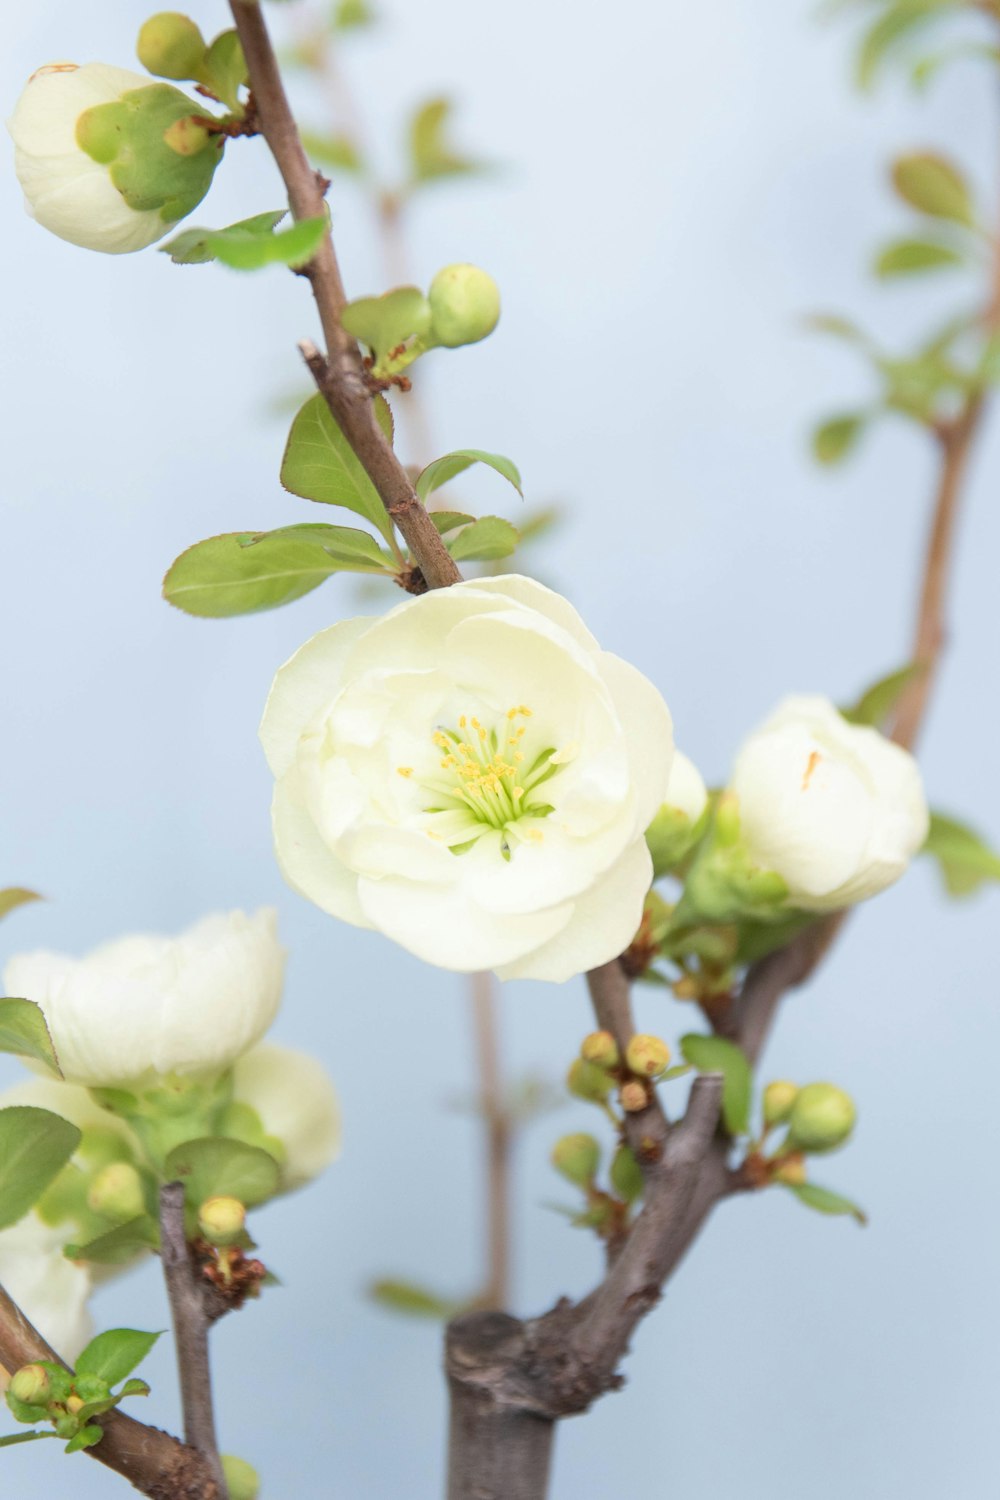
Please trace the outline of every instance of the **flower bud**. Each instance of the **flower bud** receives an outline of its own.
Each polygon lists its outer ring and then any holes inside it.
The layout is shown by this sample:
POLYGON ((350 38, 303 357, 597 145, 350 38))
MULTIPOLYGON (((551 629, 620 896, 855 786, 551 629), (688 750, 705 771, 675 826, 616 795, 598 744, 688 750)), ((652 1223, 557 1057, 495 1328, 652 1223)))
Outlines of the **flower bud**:
POLYGON ((789 1145, 806 1152, 821 1153, 834 1150, 846 1142, 854 1127, 856 1116, 855 1104, 846 1092, 829 1083, 814 1083, 800 1089, 790 1114, 787 1141, 789 1145))
POLYGON ((141 27, 137 41, 136 52, 140 62, 152 75, 177 81, 196 79, 206 51, 206 43, 196 23, 182 13, 164 12, 150 17, 141 27))
POLYGON ((769 1083, 763 1092, 763 1115, 765 1124, 769 1127, 785 1123, 788 1119, 800 1091, 796 1084, 783 1080, 769 1083))
POLYGON ((567 1075, 566 1084, 569 1092, 576 1097, 597 1103, 605 1101, 614 1087, 613 1081, 603 1069, 592 1063, 578 1057, 572 1064, 567 1075))
POLYGON ((779 1166, 774 1169, 772 1176, 774 1181, 791 1186, 800 1186, 807 1180, 807 1168, 804 1156, 801 1152, 795 1152, 783 1157, 779 1166))
POLYGON ((66 1398, 66 1408, 70 1415, 75 1416, 80 1412, 86 1403, 80 1395, 74 1392, 66 1398))
POLYGON ((244 1460, 232 1455, 224 1454, 221 1458, 229 1500, 257 1500, 260 1493, 260 1480, 256 1470, 244 1460))
POLYGON ((228 1246, 237 1242, 243 1233, 246 1220, 246 1208, 236 1199, 229 1196, 215 1196, 204 1201, 199 1208, 198 1222, 201 1232, 210 1243, 217 1246, 228 1246))
POLYGON ((616 1068, 620 1060, 620 1053, 614 1037, 609 1031, 600 1030, 589 1034, 584 1040, 581 1046, 581 1058, 587 1062, 604 1069, 616 1068))
POLYGON ((646 832, 646 841, 651 853, 656 878, 669 872, 691 850, 696 830, 707 803, 707 791, 701 775, 687 756, 675 750, 665 800, 646 832))
POLYGON ((612 1161, 609 1173, 610 1181, 614 1190, 621 1199, 630 1204, 641 1196, 644 1188, 643 1175, 635 1155, 628 1146, 622 1145, 617 1151, 612 1161))
POLYGON ((670 1050, 662 1040, 654 1036, 645 1034, 638 1034, 631 1037, 626 1050, 626 1063, 631 1072, 647 1078, 656 1078, 665 1071, 670 1061, 670 1050))
POLYGON ((9 1386, 9 1394, 16 1400, 30 1406, 44 1407, 50 1398, 52 1388, 49 1373, 41 1364, 28 1364, 18 1369, 11 1378, 9 1386))
POLYGON ((428 293, 432 316, 431 333, 435 342, 446 347, 456 347, 481 341, 493 331, 500 316, 500 299, 497 284, 486 272, 470 264, 459 263, 442 268, 432 280, 428 293))
POLYGON ((645 1084, 638 1079, 632 1079, 624 1084, 620 1093, 620 1100, 623 1108, 630 1113, 638 1113, 647 1107, 650 1101, 648 1089, 645 1084))
POLYGON ((135 1167, 125 1161, 117 1161, 108 1165, 98 1172, 90 1184, 87 1193, 87 1202, 92 1211, 107 1218, 124 1222, 144 1213, 145 1207, 142 1179, 135 1167))
POLYGON ((562 1137, 554 1146, 551 1155, 552 1164, 567 1180, 581 1187, 592 1183, 600 1162, 600 1145, 593 1136, 586 1133, 577 1133, 562 1137))

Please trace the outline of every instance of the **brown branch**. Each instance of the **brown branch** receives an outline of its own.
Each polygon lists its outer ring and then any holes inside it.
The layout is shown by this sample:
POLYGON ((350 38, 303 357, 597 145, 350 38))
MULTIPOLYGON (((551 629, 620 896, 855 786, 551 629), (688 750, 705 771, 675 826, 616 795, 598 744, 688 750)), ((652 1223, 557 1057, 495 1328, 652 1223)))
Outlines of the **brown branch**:
POLYGON ((493 977, 486 972, 470 975, 471 1003, 479 1084, 479 1109, 485 1127, 486 1227, 486 1274, 478 1305, 485 1309, 503 1308, 509 1296, 510 1270, 510 1217, 512 1121, 504 1097, 500 1062, 496 994, 493 977))
POLYGON ((185 1231, 183 1183, 175 1182, 163 1186, 160 1191, 161 1257, 172 1317, 186 1442, 201 1454, 215 1482, 219 1496, 226 1496, 226 1487, 216 1435, 208 1345, 210 1318, 204 1289, 196 1278, 185 1231))
MULTIPOLYGON (((341 315, 346 298, 331 235, 327 232, 314 258, 303 269, 311 284, 326 345, 326 356, 307 357, 307 364, 334 417, 373 484, 386 509, 406 541, 428 587, 443 587, 459 581, 461 576, 398 458, 378 425, 357 344, 342 326, 341 315)), ((260 4, 247 0, 230 0, 232 13, 243 48, 260 127, 285 183, 292 215, 296 220, 326 216, 325 182, 309 165, 288 101, 260 4)))
MULTIPOLYGON (((94 1419, 102 1428, 104 1436, 96 1447, 85 1450, 89 1457, 125 1478, 151 1500, 223 1500, 223 1493, 201 1454, 170 1435, 115 1410, 94 1419)), ((45 1360, 65 1365, 0 1286, 0 1365, 12 1374, 23 1365, 45 1360)))

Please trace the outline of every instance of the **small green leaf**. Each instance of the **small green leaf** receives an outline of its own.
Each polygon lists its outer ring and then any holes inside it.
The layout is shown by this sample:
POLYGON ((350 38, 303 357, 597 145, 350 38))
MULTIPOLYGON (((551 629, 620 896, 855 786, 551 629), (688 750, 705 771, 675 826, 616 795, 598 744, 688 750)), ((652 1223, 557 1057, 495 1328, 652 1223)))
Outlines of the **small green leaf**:
POLYGON ((335 30, 344 31, 368 26, 374 23, 377 18, 375 12, 366 0, 338 0, 333 12, 332 25, 335 30))
POLYGON ((303 145, 309 157, 325 166, 344 171, 360 174, 365 168, 362 159, 354 140, 347 134, 326 135, 321 133, 304 130, 300 132, 303 145))
POLYGON ((22 888, 11 887, 0 889, 0 918, 2 918, 20 906, 43 899, 33 891, 22 888))
POLYGON ((499 517, 488 516, 480 518, 458 532, 447 543, 448 549, 455 561, 496 560, 510 555, 516 548, 520 539, 517 529, 508 521, 499 517))
POLYGON ((441 97, 429 100, 416 111, 411 121, 409 135, 411 174, 414 183, 424 183, 450 176, 467 175, 484 169, 483 165, 457 152, 448 138, 448 127, 453 108, 450 99, 441 97))
POLYGON ((217 260, 233 269, 249 271, 276 264, 298 267, 310 260, 319 248, 328 227, 326 218, 322 216, 298 221, 285 230, 275 232, 274 226, 284 214, 265 213, 218 230, 190 228, 160 247, 176 264, 199 264, 217 260))
POLYGON ((42 1062, 54 1075, 62 1076, 54 1046, 42 1011, 35 1002, 18 998, 2 998, 0 1002, 0 1051, 42 1062))
POLYGON ((189 614, 205 618, 223 618, 276 608, 304 596, 342 568, 323 548, 313 543, 289 538, 265 538, 251 547, 242 543, 256 534, 241 532, 209 538, 190 547, 173 562, 163 581, 163 597, 171 604, 189 614))
POLYGON ((119 1401, 128 1398, 149 1395, 151 1389, 148 1383, 140 1378, 133 1377, 127 1380, 116 1396, 119 1401))
POLYGON ((76 1374, 97 1376, 113 1386, 130 1374, 146 1357, 161 1336, 161 1332, 147 1332, 131 1329, 121 1328, 109 1330, 98 1335, 88 1343, 75 1362, 76 1374))
POLYGON ((856 446, 869 420, 866 413, 857 412, 839 415, 827 420, 815 429, 812 436, 812 446, 814 457, 822 464, 831 466, 845 460, 856 446))
POLYGON ((67 1244, 63 1252, 70 1260, 112 1265, 124 1264, 145 1251, 159 1249, 159 1233, 157 1224, 151 1216, 144 1214, 125 1222, 90 1241, 82 1244, 67 1244))
POLYGON ((752 1089, 752 1074, 748 1059, 736 1044, 720 1037, 691 1032, 680 1039, 680 1046, 683 1056, 701 1072, 721 1072, 723 1076, 722 1114, 727 1129, 733 1136, 743 1134, 748 1130, 752 1089))
POLYGON ((857 60, 857 79, 861 88, 866 89, 871 87, 880 68, 899 43, 927 25, 935 16, 954 4, 954 0, 903 0, 903 3, 893 5, 870 26, 863 36, 857 60))
POLYGON ((416 1316, 438 1319, 449 1319, 462 1304, 404 1280, 382 1279, 372 1284, 369 1289, 369 1296, 379 1304, 394 1311, 416 1316))
POLYGON ((56 1434, 51 1431, 39 1431, 26 1432, 0 1437, 0 1448, 47 1438, 55 1438, 56 1434))
POLYGON ((843 717, 851 723, 881 728, 894 710, 907 686, 926 670, 920 663, 912 663, 887 675, 870 685, 854 705, 840 710, 843 717))
POLYGON ((0 1109, 0 1230, 13 1224, 31 1209, 72 1156, 81 1139, 81 1130, 50 1111, 31 1106, 12 1106, 0 1109))
POLYGON ((94 1447, 102 1440, 103 1430, 95 1424, 90 1424, 84 1426, 66 1445, 64 1452, 71 1453, 94 1447))
POLYGON ((344 570, 363 572, 397 572, 392 555, 382 549, 370 534, 355 528, 340 527, 323 523, 299 523, 262 533, 246 534, 241 538, 241 546, 256 546, 264 541, 289 540, 303 542, 318 546, 344 570))
POLYGON ((932 812, 928 836, 922 851, 936 860, 947 891, 953 897, 963 897, 972 894, 983 884, 993 881, 1000 881, 1000 856, 968 825, 937 812, 932 812))
POLYGON ((454 451, 432 462, 420 474, 415 485, 417 493, 424 503, 432 492, 442 487, 474 464, 481 463, 491 467, 503 477, 523 496, 520 474, 513 462, 503 456, 480 450, 467 449, 454 451))
POLYGON ((810 1183, 801 1184, 781 1184, 807 1206, 819 1212, 830 1215, 850 1215, 861 1225, 867 1224, 867 1214, 850 1200, 818 1185, 810 1183))
POLYGON ((892 182, 899 196, 910 206, 931 217, 947 219, 972 228, 976 222, 970 189, 961 171, 952 163, 938 154, 926 152, 909 154, 896 160, 892 168, 892 182))
POLYGON ((964 265, 964 258, 960 252, 949 246, 928 241, 910 240, 906 239, 893 242, 883 248, 877 256, 874 267, 875 273, 882 278, 921 273, 932 270, 964 265))
POLYGON ((185 1184, 187 1203, 195 1209, 210 1196, 232 1196, 249 1208, 275 1195, 279 1188, 280 1168, 275 1159, 262 1149, 225 1137, 203 1137, 175 1147, 166 1158, 165 1169, 168 1180, 179 1180, 185 1184))
MULTIPOLYGON (((388 542, 392 536, 392 525, 379 496, 367 474, 331 413, 323 396, 317 393, 305 403, 293 421, 281 466, 281 483, 292 493, 316 502, 342 506, 369 521, 388 542)), ((391 414, 385 402, 376 402, 376 415, 383 430, 391 440, 391 414)))
POLYGON ((431 307, 425 294, 416 286, 402 286, 378 296, 360 298, 347 304, 341 315, 342 326, 354 337, 362 341, 379 360, 412 337, 427 333, 431 323, 431 307))
POLYGON ((464 513, 442 510, 429 512, 433 522, 440 534, 445 534, 460 527, 471 523, 475 520, 474 516, 464 513))

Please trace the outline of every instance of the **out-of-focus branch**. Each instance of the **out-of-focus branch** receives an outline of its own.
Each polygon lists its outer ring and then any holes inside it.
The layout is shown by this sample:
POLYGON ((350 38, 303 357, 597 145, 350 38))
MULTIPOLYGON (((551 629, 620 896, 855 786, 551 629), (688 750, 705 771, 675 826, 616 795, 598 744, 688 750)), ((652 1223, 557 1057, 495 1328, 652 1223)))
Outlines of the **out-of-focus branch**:
POLYGON ((511 1154, 513 1127, 509 1108, 505 1100, 499 1051, 497 1000, 494 977, 486 972, 470 976, 470 991, 479 1091, 478 1106, 483 1121, 485 1138, 486 1218, 486 1274, 478 1304, 484 1308, 502 1308, 508 1299, 510 1288, 511 1217, 510 1208, 511 1184, 511 1154))

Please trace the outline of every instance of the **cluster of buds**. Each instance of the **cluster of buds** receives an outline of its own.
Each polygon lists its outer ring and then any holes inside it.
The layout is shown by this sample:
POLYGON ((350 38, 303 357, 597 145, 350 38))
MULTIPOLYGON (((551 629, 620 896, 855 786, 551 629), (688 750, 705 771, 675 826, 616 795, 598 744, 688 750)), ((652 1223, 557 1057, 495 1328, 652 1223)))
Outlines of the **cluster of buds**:
POLYGON ((807 1156, 831 1153, 847 1143, 856 1122, 856 1109, 852 1099, 844 1090, 828 1082, 812 1083, 801 1087, 787 1080, 777 1080, 768 1084, 763 1093, 763 1133, 758 1147, 745 1164, 751 1176, 760 1180, 760 1185, 772 1181, 792 1186, 802 1185, 807 1179, 807 1156), (770 1134, 780 1128, 785 1128, 785 1135, 779 1146, 766 1158, 761 1149, 770 1134))
POLYGON ((609 1098, 617 1086, 620 1104, 626 1113, 637 1113, 649 1106, 651 1096, 650 1087, 666 1073, 671 1057, 670 1049, 660 1038, 647 1034, 636 1034, 631 1037, 623 1055, 613 1035, 609 1031, 601 1030, 589 1034, 582 1043, 579 1057, 572 1063, 567 1076, 567 1088, 572 1095, 603 1106, 610 1112, 609 1098))
POLYGON ((562 1136, 554 1145, 551 1155, 552 1166, 573 1186, 583 1190, 585 1197, 584 1207, 574 1218, 574 1224, 595 1230, 601 1238, 610 1242, 621 1239, 628 1231, 631 1206, 641 1197, 643 1189, 642 1172, 631 1149, 625 1144, 619 1144, 610 1164, 608 1178, 611 1192, 598 1187, 597 1178, 601 1163, 601 1147, 596 1138, 585 1131, 562 1136))
POLYGON ((445 266, 435 275, 426 294, 414 286, 398 287, 380 296, 359 298, 346 306, 341 316, 344 328, 369 348, 368 368, 374 381, 407 385, 401 373, 423 354, 437 347, 455 348, 481 341, 494 331, 500 316, 500 294, 496 283, 486 271, 465 262, 445 266))
POLYGON ((74 1372, 53 1361, 40 1361, 23 1366, 13 1373, 5 1394, 7 1405, 16 1420, 24 1424, 51 1423, 56 1436, 67 1441, 66 1451, 71 1452, 94 1446, 103 1437, 102 1428, 91 1420, 114 1408, 126 1396, 149 1394, 149 1386, 141 1379, 128 1379, 117 1394, 112 1394, 109 1381, 102 1376, 91 1372, 74 1372))

